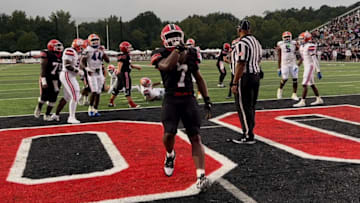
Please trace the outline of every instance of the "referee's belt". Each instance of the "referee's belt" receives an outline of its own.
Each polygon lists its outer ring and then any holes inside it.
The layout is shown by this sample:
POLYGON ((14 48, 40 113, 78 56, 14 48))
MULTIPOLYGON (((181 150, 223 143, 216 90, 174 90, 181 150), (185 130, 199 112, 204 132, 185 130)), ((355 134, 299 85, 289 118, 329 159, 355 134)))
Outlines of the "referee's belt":
POLYGON ((192 92, 172 92, 174 93, 169 95, 176 96, 187 96, 194 95, 194 93, 192 92))

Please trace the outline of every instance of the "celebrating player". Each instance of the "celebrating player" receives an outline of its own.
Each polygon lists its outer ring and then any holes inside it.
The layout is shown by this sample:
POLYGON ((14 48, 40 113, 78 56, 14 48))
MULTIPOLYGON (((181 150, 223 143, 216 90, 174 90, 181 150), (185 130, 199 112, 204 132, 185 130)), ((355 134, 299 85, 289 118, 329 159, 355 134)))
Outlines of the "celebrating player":
POLYGON ((132 108, 137 108, 141 106, 136 104, 135 104, 131 97, 131 80, 130 73, 132 68, 136 69, 141 70, 141 67, 137 65, 131 64, 130 51, 132 50, 132 46, 129 42, 125 41, 120 43, 119 47, 121 52, 118 57, 118 65, 116 73, 118 77, 116 86, 112 91, 112 95, 110 99, 110 101, 108 105, 109 107, 113 107, 115 106, 114 101, 116 97, 123 88, 125 88, 125 97, 127 98, 129 107, 132 108))
POLYGON ((225 84, 224 86, 223 81, 226 75, 226 70, 224 64, 224 62, 229 63, 228 58, 227 60, 227 55, 229 54, 231 47, 229 43, 224 43, 223 48, 221 51, 219 56, 218 57, 216 65, 218 69, 220 74, 219 79, 218 87, 222 87, 221 88, 225 87, 225 84))
POLYGON ((39 119, 42 107, 45 102, 48 101, 48 104, 46 112, 43 118, 46 121, 51 121, 52 119, 50 113, 56 102, 57 97, 61 85, 59 79, 59 72, 61 71, 62 61, 61 59, 63 50, 63 46, 61 42, 55 39, 53 39, 48 42, 47 46, 47 50, 41 51, 41 73, 39 82, 40 86, 40 96, 36 107, 34 112, 34 116, 39 119))
POLYGON ((67 121, 68 123, 77 124, 81 122, 75 118, 75 114, 77 103, 79 100, 80 92, 80 88, 76 78, 77 75, 83 76, 84 74, 83 70, 80 69, 80 55, 87 46, 83 39, 74 39, 72 43, 71 47, 65 49, 62 59, 63 65, 62 71, 60 74, 60 79, 64 87, 64 97, 60 100, 56 110, 56 114, 53 114, 52 117, 55 120, 60 121, 60 117, 59 114, 68 101, 69 103, 69 116, 67 121))
POLYGON ((174 150, 175 138, 179 121, 181 119, 192 146, 192 156, 195 164, 197 177, 197 188, 201 190, 206 190, 210 184, 205 174, 205 157, 204 150, 199 133, 200 129, 200 114, 196 100, 194 96, 194 90, 191 75, 194 75, 199 89, 204 99, 207 118, 211 118, 211 103, 208 94, 206 84, 199 71, 197 60, 197 51, 192 48, 186 48, 184 45, 184 34, 180 27, 174 24, 168 24, 163 29, 161 33, 161 37, 164 47, 154 51, 150 62, 160 71, 165 89, 165 96, 162 108, 161 118, 164 128, 163 142, 167 152, 165 158, 164 171, 167 176, 172 176, 174 170, 174 166, 176 155, 174 150))
POLYGON ((320 67, 318 59, 316 55, 316 52, 317 48, 315 44, 311 42, 312 37, 310 33, 306 31, 306 32, 301 33, 299 37, 299 40, 303 41, 303 45, 300 48, 300 52, 304 66, 303 81, 302 80, 303 89, 302 98, 298 103, 293 105, 295 107, 301 107, 306 106, 305 100, 307 93, 308 87, 309 85, 312 89, 316 97, 315 101, 310 104, 312 105, 316 105, 323 104, 323 101, 319 94, 318 90, 315 85, 314 74, 316 68, 318 80, 322 78, 322 75, 320 71, 320 67))
POLYGON ((88 110, 88 115, 92 117, 95 116, 101 116, 98 112, 98 107, 100 99, 100 94, 101 94, 105 79, 103 73, 102 69, 103 61, 109 64, 109 58, 104 51, 104 47, 100 45, 100 39, 98 35, 94 34, 90 34, 88 37, 88 41, 89 45, 84 51, 83 57, 81 61, 86 68, 87 74, 88 84, 91 90, 90 103, 88 110))
POLYGON ((288 80, 289 74, 291 74, 293 82, 293 92, 291 98, 294 100, 298 101, 299 99, 296 93, 297 91, 298 67, 296 64, 296 58, 295 51, 298 49, 296 41, 292 40, 292 36, 291 32, 287 31, 282 34, 282 38, 283 40, 278 42, 277 44, 278 60, 278 75, 282 78, 280 82, 280 86, 277 91, 277 98, 280 99, 282 98, 283 88, 288 80))

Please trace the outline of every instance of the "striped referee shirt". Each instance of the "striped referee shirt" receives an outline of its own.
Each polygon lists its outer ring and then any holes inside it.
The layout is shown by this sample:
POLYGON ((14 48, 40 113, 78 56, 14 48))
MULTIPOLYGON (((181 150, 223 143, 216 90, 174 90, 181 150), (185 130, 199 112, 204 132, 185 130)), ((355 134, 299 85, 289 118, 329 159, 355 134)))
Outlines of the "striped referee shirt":
POLYGON ((236 45, 236 58, 237 62, 245 62, 244 74, 245 73, 260 73, 260 62, 262 58, 262 49, 261 45, 257 39, 252 35, 245 35, 236 45))
POLYGON ((235 75, 236 61, 236 56, 237 56, 236 52, 237 54, 236 49, 236 43, 234 47, 232 47, 232 51, 230 53, 230 63, 231 61, 230 66, 230 68, 232 75, 235 75))

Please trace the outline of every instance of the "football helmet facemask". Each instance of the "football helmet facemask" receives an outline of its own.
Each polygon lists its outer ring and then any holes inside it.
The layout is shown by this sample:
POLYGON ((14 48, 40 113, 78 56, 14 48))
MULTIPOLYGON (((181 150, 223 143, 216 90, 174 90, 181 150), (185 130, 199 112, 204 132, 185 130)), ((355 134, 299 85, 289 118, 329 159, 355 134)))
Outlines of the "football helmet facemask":
POLYGON ((78 39, 74 39, 72 43, 71 47, 77 51, 79 53, 80 53, 85 49, 87 45, 85 41, 83 39, 77 38, 78 39))
POLYGON ((133 50, 132 46, 129 42, 125 41, 124 41, 120 43, 119 46, 121 52, 128 53, 132 50, 133 50))
POLYGON ((288 42, 292 40, 292 33, 288 31, 284 31, 286 32, 283 32, 282 37, 283 41, 288 42))
POLYGON ((98 35, 96 34, 90 34, 88 37, 88 42, 90 46, 94 48, 98 48, 100 45, 100 39, 98 35))
POLYGON ((182 30, 178 25, 174 24, 168 24, 162 29, 161 34, 161 38, 163 42, 164 47, 167 48, 173 48, 180 44, 184 44, 184 34, 182 30))
POLYGON ((50 51, 55 52, 62 52, 64 49, 63 45, 59 40, 53 39, 49 41, 47 45, 47 49, 50 51))

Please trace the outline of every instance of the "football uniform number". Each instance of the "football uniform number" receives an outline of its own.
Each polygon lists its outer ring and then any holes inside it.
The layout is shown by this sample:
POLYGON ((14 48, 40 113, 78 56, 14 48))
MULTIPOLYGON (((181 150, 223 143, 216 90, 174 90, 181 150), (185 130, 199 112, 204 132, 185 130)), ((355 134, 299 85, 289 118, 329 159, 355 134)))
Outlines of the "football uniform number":
POLYGON ((52 75, 55 75, 57 73, 55 72, 61 71, 61 66, 62 64, 57 62, 53 62, 52 64, 54 68, 53 69, 51 72, 52 75))
POLYGON ((92 57, 91 56, 92 60, 97 61, 95 60, 100 60, 101 62, 102 58, 102 54, 99 52, 94 52, 93 56, 92 57))
POLYGON ((181 71, 181 74, 180 79, 178 83, 178 87, 185 87, 185 83, 184 82, 186 73, 188 69, 188 68, 187 64, 183 64, 177 67, 177 71, 181 71))
POLYGON ((285 48, 286 46, 286 52, 289 53, 291 52, 290 44, 286 44, 285 48))

